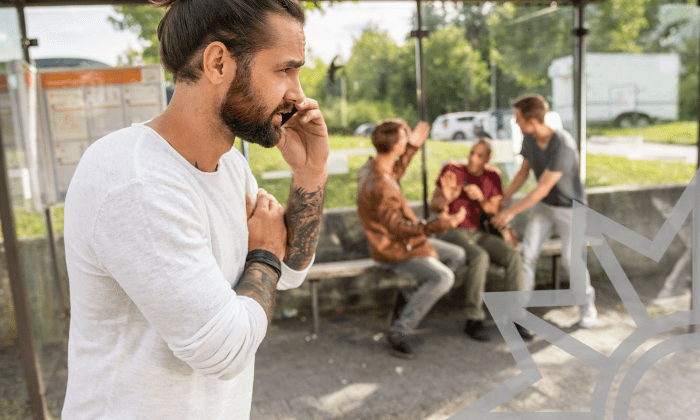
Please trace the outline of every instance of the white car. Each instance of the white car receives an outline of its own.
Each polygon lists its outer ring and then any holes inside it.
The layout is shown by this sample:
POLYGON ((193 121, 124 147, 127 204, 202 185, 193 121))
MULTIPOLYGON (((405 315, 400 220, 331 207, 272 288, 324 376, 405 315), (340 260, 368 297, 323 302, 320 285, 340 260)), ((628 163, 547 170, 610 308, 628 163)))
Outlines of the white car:
POLYGON ((433 123, 430 137, 435 140, 462 140, 475 137, 474 132, 473 118, 478 113, 470 111, 445 114, 438 116, 433 123))
POLYGON ((366 123, 357 127, 353 134, 353 136, 364 137, 368 137, 368 139, 371 135, 371 132, 375 126, 377 124, 371 123, 366 123))

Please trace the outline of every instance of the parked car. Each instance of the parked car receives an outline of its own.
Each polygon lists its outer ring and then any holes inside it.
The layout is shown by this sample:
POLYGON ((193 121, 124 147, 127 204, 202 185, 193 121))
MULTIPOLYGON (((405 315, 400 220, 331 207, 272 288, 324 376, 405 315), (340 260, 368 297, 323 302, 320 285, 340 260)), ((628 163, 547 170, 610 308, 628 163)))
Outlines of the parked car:
POLYGON ((366 123, 357 127, 353 134, 354 136, 365 137, 370 137, 371 133, 371 132, 376 125, 377 124, 371 123, 366 123))
POLYGON ((475 137, 474 130, 473 119, 477 113, 472 111, 465 111, 445 114, 438 116, 433 123, 430 137, 435 140, 461 140, 475 137))
POLYGON ((476 137, 485 137, 493 139, 508 139, 512 137, 512 133, 510 123, 511 118, 514 118, 514 112, 512 108, 498 108, 480 112, 473 118, 474 132, 476 137))

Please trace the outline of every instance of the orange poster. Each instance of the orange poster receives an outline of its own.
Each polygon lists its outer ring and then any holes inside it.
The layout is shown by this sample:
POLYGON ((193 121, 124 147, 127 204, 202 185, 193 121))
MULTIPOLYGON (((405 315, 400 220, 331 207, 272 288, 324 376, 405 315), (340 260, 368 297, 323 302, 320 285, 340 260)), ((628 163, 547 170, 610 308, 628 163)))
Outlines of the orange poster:
POLYGON ((50 89, 72 87, 131 84, 140 83, 142 80, 142 74, 141 69, 128 68, 126 69, 102 70, 93 70, 66 72, 53 72, 41 74, 41 86, 45 89, 50 89))

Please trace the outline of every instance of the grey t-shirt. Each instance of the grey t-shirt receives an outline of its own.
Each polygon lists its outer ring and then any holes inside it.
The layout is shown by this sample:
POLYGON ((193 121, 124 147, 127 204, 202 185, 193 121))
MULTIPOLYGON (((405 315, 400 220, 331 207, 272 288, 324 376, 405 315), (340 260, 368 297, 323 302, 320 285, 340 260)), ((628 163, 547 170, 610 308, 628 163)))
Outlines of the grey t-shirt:
POLYGON ((546 168, 551 171, 562 172, 562 177, 542 201, 553 206, 572 207, 574 199, 584 204, 587 202, 580 180, 579 172, 580 164, 578 148, 572 136, 564 130, 555 130, 546 148, 542 151, 533 135, 524 135, 521 154, 529 163, 538 181, 546 168))

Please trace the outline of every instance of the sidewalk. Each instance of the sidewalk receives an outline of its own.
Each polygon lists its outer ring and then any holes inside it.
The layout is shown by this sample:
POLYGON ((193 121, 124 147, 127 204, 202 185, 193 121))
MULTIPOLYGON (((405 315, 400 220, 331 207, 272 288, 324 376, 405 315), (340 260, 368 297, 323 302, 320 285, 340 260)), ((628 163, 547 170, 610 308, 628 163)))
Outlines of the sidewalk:
MULTIPOLYGON (((298 318, 274 321, 257 354, 252 420, 315 419, 446 419, 519 373, 513 357, 492 321, 488 325, 493 339, 486 343, 475 342, 462 333, 464 318, 461 310, 440 305, 423 321, 415 340, 415 359, 407 360, 391 356, 385 343, 386 312, 380 310, 358 314, 337 313, 324 315, 319 337, 311 337, 311 319, 298 318)), ((494 410, 510 412, 590 411, 593 393, 598 375, 597 371, 539 337, 526 344, 543 376, 541 380, 494 410)), ((640 381, 631 400, 630 419, 681 419, 700 418, 700 348, 674 353, 655 364, 640 381)), ((591 330, 577 329, 578 307, 536 308, 531 311, 607 357, 636 328, 609 281, 597 285, 599 325, 591 330)), ((0 404, 0 419, 20 419, 22 414, 8 414, 22 404, 18 392, 23 390, 21 364, 14 350, 0 352, 0 397, 15 404, 0 404)), ((689 292, 654 302, 653 298, 662 287, 663 279, 636 279, 633 283, 653 319, 665 314, 689 309, 689 292)), ((47 400, 53 413, 60 412, 65 375, 65 360, 56 360, 53 379, 47 380, 47 400)), ((655 344, 677 335, 687 335, 685 327, 658 335, 638 349, 620 371, 624 374, 639 355, 655 344)), ((608 401, 605 418, 613 419, 614 395, 608 401)))
MULTIPOLYGON (((279 322, 273 325, 257 356, 252 419, 446 419, 520 372, 493 321, 489 323, 493 341, 482 343, 470 339, 461 332, 465 319, 459 310, 443 310, 437 309, 423 322, 414 347, 415 359, 405 360, 391 356, 385 343, 386 314, 351 314, 326 317, 319 337, 311 339, 309 321, 279 322)), ((549 411, 588 412, 599 372, 537 336, 528 346, 543 376, 541 380, 494 411, 539 412, 549 411)), ((700 349, 675 353, 662 360, 646 373, 636 389, 629 413, 631 419, 681 419, 700 418, 700 349)), ((584 330, 577 328, 578 307, 536 308, 531 311, 607 357, 636 327, 610 284, 597 285, 599 320, 596 329, 584 330)), ((652 318, 690 308, 689 293, 652 303, 650 297, 659 287, 647 283, 639 292, 652 318)), ((639 348, 620 371, 626 372, 639 355, 661 341, 688 331, 684 328, 659 335, 639 348)), ((612 418, 615 398, 609 398, 605 418, 612 418)))

